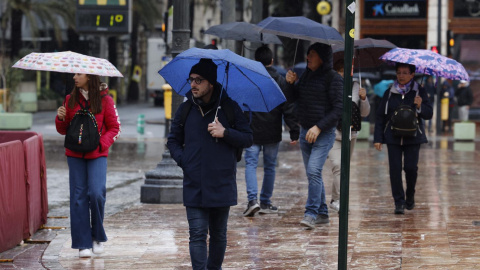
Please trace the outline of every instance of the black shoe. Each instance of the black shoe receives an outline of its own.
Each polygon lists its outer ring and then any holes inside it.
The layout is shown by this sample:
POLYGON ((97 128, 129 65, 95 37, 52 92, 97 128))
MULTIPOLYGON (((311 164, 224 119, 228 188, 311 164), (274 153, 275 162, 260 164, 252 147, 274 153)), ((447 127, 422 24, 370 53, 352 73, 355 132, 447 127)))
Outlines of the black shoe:
POLYGON ((277 207, 272 205, 273 204, 268 204, 260 203, 260 208, 259 213, 262 214, 271 214, 278 213, 278 209, 277 207))
POLYGON ((260 209, 260 207, 257 201, 258 200, 252 200, 248 202, 247 209, 244 211, 243 216, 248 217, 253 217, 255 213, 259 211, 260 209))
POLYGON ((406 207, 404 207, 408 210, 410 210, 414 209, 415 205, 415 201, 413 200, 411 201, 406 201, 406 207))
POLYGON ((398 214, 404 214, 404 211, 405 205, 401 204, 402 205, 396 205, 395 210, 395 212, 393 213, 398 214))
POLYGON ((406 203, 406 208, 407 210, 411 210, 415 207, 415 203, 414 196, 409 197, 408 195, 406 201, 405 205, 406 203))

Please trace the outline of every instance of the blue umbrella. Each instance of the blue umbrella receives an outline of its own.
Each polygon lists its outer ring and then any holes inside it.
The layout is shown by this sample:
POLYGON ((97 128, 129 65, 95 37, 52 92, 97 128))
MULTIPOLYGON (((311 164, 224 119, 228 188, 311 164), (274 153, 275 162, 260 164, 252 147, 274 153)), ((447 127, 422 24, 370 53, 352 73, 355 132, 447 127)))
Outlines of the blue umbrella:
POLYGON ((198 63, 201 58, 209 58, 218 66, 217 71, 217 79, 223 86, 230 98, 236 101, 244 110, 248 110, 260 112, 268 112, 280 104, 286 101, 286 99, 278 85, 266 70, 264 66, 259 62, 248 59, 238 55, 227 49, 219 50, 212 50, 195 48, 191 48, 181 53, 160 70, 159 73, 172 87, 178 94, 183 96, 191 90, 190 85, 187 81, 192 66, 198 63))
POLYGON ((394 84, 394 80, 382 80, 374 86, 374 92, 377 96, 382 97, 383 97, 385 91, 390 87, 393 82, 394 84))

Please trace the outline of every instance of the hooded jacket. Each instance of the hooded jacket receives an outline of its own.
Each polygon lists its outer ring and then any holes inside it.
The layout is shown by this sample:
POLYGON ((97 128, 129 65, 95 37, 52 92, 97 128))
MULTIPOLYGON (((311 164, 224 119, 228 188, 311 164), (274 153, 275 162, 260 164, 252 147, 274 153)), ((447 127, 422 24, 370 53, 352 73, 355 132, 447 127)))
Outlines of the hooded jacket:
MULTIPOLYGON (((282 115, 285 122, 290 129, 289 131, 291 140, 294 141, 298 140, 299 136, 299 128, 294 110, 294 104, 285 102, 286 103, 281 104, 269 112, 253 112, 250 126, 251 126, 253 133, 253 143, 259 145, 277 143, 282 140, 282 115)), ((266 67, 267 71, 277 83, 282 91, 286 88, 286 84, 285 78, 279 75, 277 71, 272 67, 266 67)), ((246 116, 249 117, 250 112, 245 112, 246 116)))
MULTIPOLYGON (((100 157, 107 157, 109 148, 120 135, 121 131, 119 116, 113 100, 108 94, 108 84, 102 83, 100 87, 100 94, 102 97, 102 111, 94 115, 97 122, 97 126, 99 133, 101 130, 100 142, 98 147, 93 151, 86 153, 75 152, 66 148, 65 147, 65 156, 89 159, 94 159, 100 157)), ((72 109, 66 106, 66 115, 64 121, 60 120, 57 115, 55 119, 56 128, 58 133, 62 135, 66 134, 70 122, 77 111, 81 109, 80 105, 77 103, 75 107, 72 109)), ((79 102, 85 103, 86 102, 89 104, 81 94, 79 94, 79 102)), ((65 102, 67 105, 71 96, 67 95, 65 102)))
POLYGON ((413 89, 407 92, 404 96, 396 91, 394 85, 387 91, 385 93, 380 104, 378 106, 376 113, 376 117, 374 133, 374 143, 405 145, 428 143, 425 133, 424 123, 421 119, 427 120, 432 118, 433 110, 430 100, 425 89, 414 82, 413 89), (418 130, 417 135, 413 137, 395 136, 392 133, 390 120, 394 112, 399 105, 405 104, 414 106, 414 100, 418 90, 418 95, 422 98, 421 109, 417 110, 418 116, 418 130))
POLYGON ((333 71, 333 57, 331 47, 325 44, 315 43, 309 47, 308 51, 315 50, 319 55, 323 63, 317 70, 313 71, 307 68, 296 84, 288 84, 285 93, 288 102, 296 102, 297 106, 297 115, 300 125, 305 129, 309 129, 315 125, 322 130, 326 130, 336 127, 338 120, 342 117, 343 103, 343 79, 337 72, 333 71))
POLYGON ((167 146, 172 157, 182 169, 184 174, 183 183, 183 201, 185 206, 192 207, 225 207, 237 204, 236 167, 236 148, 246 148, 252 145, 252 133, 247 120, 238 104, 229 98, 224 90, 220 98, 221 85, 217 83, 211 101, 207 104, 203 104, 200 100, 194 99, 191 91, 185 96, 193 103, 183 126, 182 122, 182 107, 187 104, 182 103, 175 114, 168 137, 167 146), (217 118, 228 131, 226 136, 222 138, 213 138, 207 129, 209 123, 213 122, 219 102, 221 107, 218 111, 217 118), (235 128, 230 126, 225 113, 221 108, 225 106, 234 106, 235 128))

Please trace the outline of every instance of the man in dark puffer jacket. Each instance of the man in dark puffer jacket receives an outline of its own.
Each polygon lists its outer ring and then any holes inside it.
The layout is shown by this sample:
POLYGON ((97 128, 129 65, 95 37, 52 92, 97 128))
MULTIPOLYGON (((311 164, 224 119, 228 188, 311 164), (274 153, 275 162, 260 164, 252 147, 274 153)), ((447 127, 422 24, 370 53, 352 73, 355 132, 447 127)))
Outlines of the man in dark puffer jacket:
POLYGON ((325 44, 315 43, 307 49, 307 68, 296 85, 297 75, 291 70, 287 72, 286 79, 288 86, 285 92, 288 102, 297 102, 298 118, 301 126, 300 137, 300 145, 309 183, 308 188, 308 197, 304 217, 300 224, 308 229, 314 229, 315 225, 329 223, 328 212, 325 196, 325 190, 322 175, 323 167, 329 152, 333 145, 335 138, 335 128, 342 114, 343 106, 343 80, 340 75, 333 70, 333 59, 331 47, 325 44))
MULTIPOLYGON (((252 113, 252 120, 250 126, 253 132, 253 145, 245 150, 245 174, 248 199, 247 207, 243 214, 245 216, 253 216, 258 211, 262 214, 278 213, 278 208, 271 203, 271 198, 273 193, 275 178, 275 169, 280 141, 282 140, 282 115, 290 130, 291 144, 296 144, 299 137, 299 128, 294 113, 294 105, 290 103, 283 103, 271 111, 266 113, 262 112, 256 112, 252 113), (257 169, 260 150, 263 151, 264 171, 264 175, 260 197, 260 206, 258 203, 257 169)), ((265 66, 267 71, 277 83, 282 90, 286 88, 286 82, 284 77, 280 76, 276 70, 272 67, 273 61, 273 53, 268 47, 262 46, 257 49, 255 53, 255 60, 260 62, 265 66)))

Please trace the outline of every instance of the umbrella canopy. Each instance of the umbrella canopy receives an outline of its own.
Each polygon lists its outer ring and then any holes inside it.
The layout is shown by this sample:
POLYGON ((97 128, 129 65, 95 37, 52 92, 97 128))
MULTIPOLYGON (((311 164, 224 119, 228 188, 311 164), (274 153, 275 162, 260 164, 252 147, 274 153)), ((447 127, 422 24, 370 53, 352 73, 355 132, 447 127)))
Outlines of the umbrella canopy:
MULTIPOLYGON (((354 67, 355 69, 362 68, 370 68, 379 66, 384 62, 378 58, 384 54, 397 46, 390 42, 386 40, 379 40, 368 38, 354 40, 354 57, 355 55, 354 67)), ((333 58, 334 63, 339 60, 344 58, 344 45, 337 45, 332 46, 333 58)))
POLYGON ((401 63, 411 64, 416 66, 416 72, 436 76, 442 77, 453 80, 465 80, 469 81, 469 76, 462 64, 461 64, 456 61, 429 50, 417 49, 395 48, 381 56, 380 59, 390 64, 401 63))
POLYGON ((68 73, 77 73, 113 77, 124 77, 108 60, 85 55, 69 51, 63 51, 65 52, 45 53, 30 53, 15 63, 12 67, 17 68, 31 70, 50 71, 68 73))
POLYGON ((302 16, 296 16, 294 17, 269 17, 256 24, 261 28, 260 32, 267 33, 290 38, 295 39, 307 40, 313 42, 317 42, 330 45, 335 44, 344 44, 344 39, 336 29, 331 27, 314 21, 302 16))
POLYGON ((213 35, 224 39, 255 42, 267 44, 283 44, 278 37, 272 34, 260 33, 260 29, 257 25, 245 22, 232 22, 228 23, 212 26, 203 33, 213 35))
POLYGON ((389 87, 393 82, 394 84, 394 80, 383 80, 378 83, 374 85, 374 93, 378 96, 382 98, 385 92, 389 87))
POLYGON ((187 81, 192 66, 198 63, 201 58, 209 58, 218 66, 217 71, 217 79, 223 86, 230 98, 236 101, 244 110, 248 110, 262 112, 267 112, 273 109, 280 104, 286 101, 286 99, 278 85, 260 62, 251 60, 238 55, 227 49, 219 50, 212 50, 195 48, 191 48, 179 54, 175 58, 162 68, 159 72, 178 94, 183 96, 192 89, 187 81))

